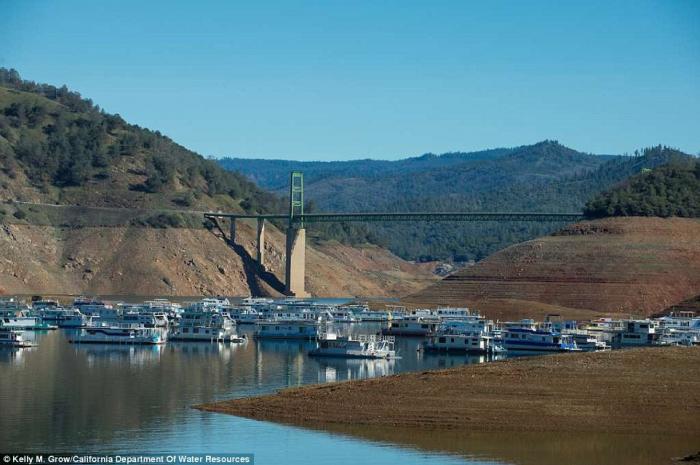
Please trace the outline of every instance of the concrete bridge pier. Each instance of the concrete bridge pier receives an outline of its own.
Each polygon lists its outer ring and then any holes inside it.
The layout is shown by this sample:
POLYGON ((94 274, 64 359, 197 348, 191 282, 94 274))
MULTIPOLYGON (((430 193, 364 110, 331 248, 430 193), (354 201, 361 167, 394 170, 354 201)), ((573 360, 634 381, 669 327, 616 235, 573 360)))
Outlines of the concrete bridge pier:
POLYGON ((286 242, 285 294, 302 298, 309 297, 305 290, 305 228, 295 228, 291 227, 287 229, 286 242))
POLYGON ((265 245, 265 224, 263 218, 259 218, 257 221, 257 259, 258 265, 261 270, 265 271, 264 257, 265 245))
POLYGON ((236 222, 235 218, 231 218, 230 223, 230 244, 235 244, 236 240, 236 222))

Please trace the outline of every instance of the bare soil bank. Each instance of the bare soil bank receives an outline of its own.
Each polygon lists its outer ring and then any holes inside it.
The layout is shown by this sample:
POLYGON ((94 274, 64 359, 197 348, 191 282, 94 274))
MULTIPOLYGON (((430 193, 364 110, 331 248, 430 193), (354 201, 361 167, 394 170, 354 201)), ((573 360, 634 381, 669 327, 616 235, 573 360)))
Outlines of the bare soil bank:
POLYGON ((566 354, 516 359, 446 370, 404 374, 381 378, 289 389, 273 395, 232 400, 197 406, 201 410, 220 412, 251 418, 304 426, 333 429, 346 426, 377 428, 407 428, 419 431, 507 432, 610 433, 700 436, 700 347, 687 348, 649 348, 601 353, 566 354))
MULTIPOLYGON (((183 296, 206 295, 246 295, 257 294, 277 296, 284 278, 284 235, 270 224, 266 230, 266 263, 271 279, 263 279, 255 262, 255 232, 250 224, 243 223, 238 227, 237 248, 233 249, 220 237, 205 229, 172 228, 164 229, 137 227, 87 227, 77 228, 8 224, 0 224, 0 294, 70 294, 183 296)), ((432 265, 409 263, 376 246, 352 247, 332 242, 307 245, 306 288, 315 296, 376 296, 397 297, 429 285, 439 279, 432 272, 432 265)))
POLYGON ((557 313, 581 320, 581 312, 588 312, 589 318, 602 314, 624 314, 647 315, 654 314, 700 293, 700 219, 627 217, 605 219, 574 224, 553 235, 517 244, 495 253, 474 266, 463 269, 437 283, 403 299, 407 303, 415 305, 467 305, 475 307, 491 318, 510 319, 529 313, 530 317, 540 318, 544 312, 537 307, 546 304, 557 313))

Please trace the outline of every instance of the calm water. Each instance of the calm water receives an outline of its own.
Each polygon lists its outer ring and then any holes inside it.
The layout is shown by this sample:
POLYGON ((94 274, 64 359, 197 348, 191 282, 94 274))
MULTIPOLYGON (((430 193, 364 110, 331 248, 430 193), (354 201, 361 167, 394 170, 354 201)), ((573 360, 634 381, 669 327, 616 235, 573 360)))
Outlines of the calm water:
MULTIPOLYGON (((404 339, 397 345, 403 358, 391 361, 378 361, 308 358, 306 353, 315 343, 284 341, 251 341, 242 345, 227 345, 192 343, 169 343, 162 347, 137 347, 102 345, 72 345, 67 342, 64 329, 43 333, 34 333, 39 345, 35 348, 18 350, 0 349, 0 451, 202 452, 254 453, 258 464, 276 463, 303 464, 360 461, 364 463, 463 463, 465 459, 350 438, 345 435, 318 432, 193 410, 190 405, 215 400, 273 392, 281 388, 305 384, 380 376, 403 371, 477 363, 484 358, 457 356, 422 356, 416 352, 418 340, 404 339)), ((352 332, 368 333, 378 330, 378 325, 352 325, 352 332)))
MULTIPOLYGON (((322 464, 333 463, 392 464, 513 463, 524 464, 645 464, 668 463, 665 459, 698 449, 698 441, 686 438, 647 438, 606 435, 504 434, 481 434, 477 432, 427 433, 416 436, 415 431, 339 427, 332 433, 277 425, 191 409, 192 404, 272 392, 284 387, 387 375, 405 371, 456 366, 485 360, 479 357, 417 354, 418 339, 400 339, 396 342, 402 359, 377 361, 308 358, 306 353, 314 343, 282 341, 250 341, 242 346, 194 343, 169 343, 163 347, 139 347, 68 344, 63 330, 35 334, 39 347, 18 350, 0 349, 0 452, 189 452, 254 453, 257 464, 322 464)), ((379 324, 351 325, 353 333, 376 332, 379 324)))

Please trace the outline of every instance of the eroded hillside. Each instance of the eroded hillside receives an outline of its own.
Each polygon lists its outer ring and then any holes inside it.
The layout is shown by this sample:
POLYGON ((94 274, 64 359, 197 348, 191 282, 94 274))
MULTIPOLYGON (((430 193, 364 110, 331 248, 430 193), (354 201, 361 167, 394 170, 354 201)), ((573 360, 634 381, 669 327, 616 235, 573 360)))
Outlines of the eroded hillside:
MULTIPOLYGON (((279 295, 274 285, 284 280, 283 235, 272 227, 268 228, 267 263, 273 275, 267 281, 261 277, 249 255, 253 250, 253 231, 249 225, 240 225, 237 242, 247 251, 242 254, 232 248, 217 234, 206 229, 182 228, 102 227, 66 228, 47 226, 5 224, 0 227, 0 291, 11 294, 33 294, 174 295, 184 296, 203 295, 279 295)), ((307 249, 307 290, 315 296, 398 296, 415 291, 435 281, 429 265, 415 265, 404 261, 377 247, 352 248, 334 243, 326 243, 307 249)))
POLYGON ((549 313, 560 313, 576 317, 615 313, 624 314, 649 315, 700 293, 700 220, 675 218, 662 219, 634 217, 598 220, 571 225, 558 233, 512 246, 494 254, 471 268, 466 268, 405 299, 412 304, 467 304, 477 307, 493 318, 533 317, 549 313))

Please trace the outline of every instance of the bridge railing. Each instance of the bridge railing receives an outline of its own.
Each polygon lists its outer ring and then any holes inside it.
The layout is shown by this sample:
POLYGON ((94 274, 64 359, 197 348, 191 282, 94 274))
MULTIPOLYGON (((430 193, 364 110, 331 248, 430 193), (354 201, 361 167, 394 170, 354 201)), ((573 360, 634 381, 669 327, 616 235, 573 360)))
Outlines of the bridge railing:
MULTIPOLYGON (((517 212, 413 212, 393 213, 373 212, 369 213, 314 213, 299 215, 293 220, 306 223, 359 221, 364 222, 422 221, 456 221, 460 222, 471 221, 522 221, 545 222, 572 222, 581 220, 585 217, 580 213, 517 212)), ((256 215, 212 212, 205 214, 205 217, 213 217, 239 219, 286 219, 290 216, 283 214, 266 214, 256 215)))

